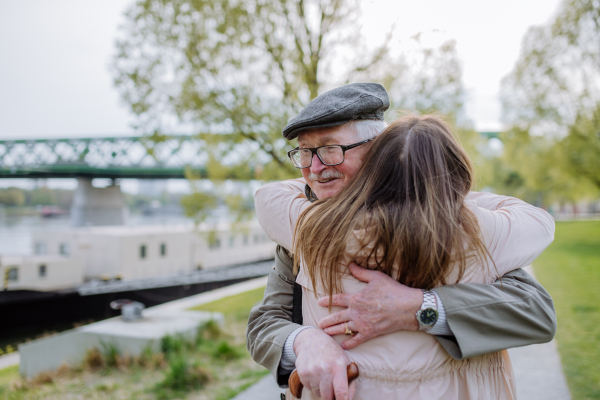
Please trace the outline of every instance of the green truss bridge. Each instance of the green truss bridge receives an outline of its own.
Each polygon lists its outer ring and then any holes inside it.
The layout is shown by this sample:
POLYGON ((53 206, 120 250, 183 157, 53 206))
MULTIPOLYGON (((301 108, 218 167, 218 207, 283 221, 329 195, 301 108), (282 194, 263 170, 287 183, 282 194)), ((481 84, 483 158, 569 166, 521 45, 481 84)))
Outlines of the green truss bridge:
POLYGON ((31 140, 0 140, 0 178, 126 178, 157 179, 184 178, 186 168, 191 168, 204 176, 202 165, 205 158, 202 151, 202 142, 196 138, 183 135, 161 137, 147 136, 55 139, 31 140))
MULTIPOLYGON (((0 178, 77 178, 78 183, 71 209, 71 225, 76 226, 101 225, 123 225, 127 218, 127 209, 119 185, 115 184, 115 178, 160 179, 184 178, 186 170, 191 169, 202 177, 206 176, 203 166, 207 156, 203 148, 203 141, 190 136, 152 136, 28 140, 0 140, 0 178), (103 188, 92 186, 92 178, 113 178, 113 184, 103 188)), ((498 136, 496 132, 480 132, 481 135, 490 139, 498 136)))
MULTIPOLYGON (((186 168, 191 168, 202 177, 206 176, 203 166, 206 156, 202 147, 202 141, 192 136, 175 135, 171 136, 142 136, 25 140, 0 140, 0 178, 123 178, 156 179, 184 178, 186 168)), ((498 132, 480 132, 481 135, 489 139, 498 137, 498 132)))

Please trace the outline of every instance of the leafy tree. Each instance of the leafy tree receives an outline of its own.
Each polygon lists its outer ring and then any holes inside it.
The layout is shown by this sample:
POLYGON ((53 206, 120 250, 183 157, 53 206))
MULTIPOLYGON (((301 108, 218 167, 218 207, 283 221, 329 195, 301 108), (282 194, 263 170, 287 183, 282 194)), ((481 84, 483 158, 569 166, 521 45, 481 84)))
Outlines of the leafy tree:
POLYGON ((530 28, 523 40, 521 54, 513 70, 502 81, 501 95, 504 121, 513 126, 514 137, 505 150, 510 153, 504 158, 513 162, 510 170, 517 172, 529 190, 538 193, 546 193, 545 198, 559 198, 573 200, 598 193, 600 149, 598 106, 600 102, 600 0, 565 0, 561 5, 554 20, 549 24, 530 28))
POLYGON ((600 100, 600 0, 566 0, 561 4, 555 19, 549 24, 530 28, 523 40, 521 54, 512 72, 503 79, 501 94, 503 102, 504 119, 509 123, 518 125, 522 128, 537 128, 537 133, 562 134, 566 133, 568 127, 574 123, 582 109, 591 114, 600 100))
MULTIPOLYGON (((395 107, 406 107, 423 111, 437 110, 458 118, 463 102, 462 72, 454 42, 448 41, 433 47, 423 46, 420 34, 411 39, 412 47, 408 52, 394 55, 391 49, 393 27, 378 46, 368 48, 357 24, 360 13, 360 0, 136 0, 128 10, 114 61, 115 83, 123 98, 138 118, 137 128, 159 137, 170 129, 174 117, 195 132, 204 143, 202 158, 209 179, 220 180, 229 178, 271 180, 300 176, 286 158, 286 152, 293 146, 281 137, 281 131, 289 119, 319 93, 345 83, 370 80, 381 82, 389 90, 395 107)), ((197 208, 189 198, 185 203, 194 215, 215 202, 207 197, 194 195, 199 202, 197 208)), ((247 204, 239 198, 231 204, 247 204)))
MULTIPOLYGON (((162 130, 164 123, 164 113, 173 113, 181 120, 192 124, 206 143, 208 176, 225 177, 237 170, 236 176, 276 178, 298 175, 285 158, 286 143, 279 134, 289 118, 319 93, 322 83, 321 75, 333 68, 332 53, 352 41, 360 47, 361 37, 351 26, 357 16, 358 0, 334 0, 321 2, 288 0, 274 1, 197 0, 186 1, 139 0, 129 9, 124 38, 118 42, 119 53, 115 59, 116 83, 126 101, 140 118, 140 128, 162 130)), ((383 60, 388 46, 385 42, 380 48, 364 52, 351 61, 347 74, 362 71, 383 60)))
POLYGON ((31 205, 57 205, 57 191, 44 187, 32 189, 30 193, 31 195, 31 205))
POLYGON ((408 43, 408 48, 395 63, 385 63, 386 70, 384 74, 371 72, 371 76, 378 77, 377 81, 383 82, 390 93, 394 109, 414 110, 420 113, 429 113, 436 112, 447 116, 451 122, 457 124, 463 131, 469 129, 470 125, 464 113, 465 90, 462 80, 462 65, 457 53, 456 42, 452 40, 445 40, 439 35, 419 33, 413 36, 408 43), (427 47, 423 43, 424 36, 429 41, 438 41, 437 45, 427 47))
POLYGON ((569 134, 558 145, 563 147, 568 166, 573 175, 584 177, 595 185, 598 190, 600 190, 600 103, 591 117, 579 116, 575 123, 570 129, 569 134))
POLYGON ((0 189, 0 204, 11 206, 23 206, 25 203, 25 195, 23 190, 15 187, 11 187, 6 189, 0 189))
POLYGON ((498 188, 500 192, 518 197, 538 206, 548 205, 553 202, 572 202, 593 193, 585 182, 574 178, 565 167, 567 163, 566 154, 556 143, 552 138, 538 135, 531 135, 528 131, 517 128, 513 128, 502 135, 505 146, 504 151, 499 161, 498 178, 498 188))

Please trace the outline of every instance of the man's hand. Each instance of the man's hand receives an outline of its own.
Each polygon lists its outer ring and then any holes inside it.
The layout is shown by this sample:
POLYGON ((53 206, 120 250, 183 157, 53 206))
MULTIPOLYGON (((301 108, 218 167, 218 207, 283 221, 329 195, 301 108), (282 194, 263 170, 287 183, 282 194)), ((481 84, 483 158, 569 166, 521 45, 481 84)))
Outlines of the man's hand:
POLYGON ((304 390, 311 390, 318 396, 326 400, 352 400, 355 390, 355 382, 348 385, 347 372, 347 365, 351 364, 347 356, 338 343, 329 336, 318 329, 305 329, 296 336, 293 346, 297 358, 295 364, 300 380, 304 386, 304 390))
MULTIPOLYGON (((354 294, 334 294, 332 300, 332 306, 348 307, 347 309, 332 314, 324 318, 319 322, 319 326, 329 335, 337 335, 345 333, 346 326, 356 334, 341 344, 342 349, 351 349, 364 342, 382 335, 402 330, 418 330, 418 323, 415 315, 422 305, 423 297, 421 289, 410 288, 401 284, 382 272, 363 268, 352 262, 349 266, 350 271, 355 278, 368 284, 362 291, 354 294)), ((327 307, 329 303, 329 297, 322 297, 317 304, 327 307)))

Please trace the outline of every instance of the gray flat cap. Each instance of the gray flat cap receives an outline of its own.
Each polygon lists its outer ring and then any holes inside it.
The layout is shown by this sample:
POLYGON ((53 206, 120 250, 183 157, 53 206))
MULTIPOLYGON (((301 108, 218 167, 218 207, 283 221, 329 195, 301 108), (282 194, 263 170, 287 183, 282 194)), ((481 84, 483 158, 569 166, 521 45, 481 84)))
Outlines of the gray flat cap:
POLYGON ((289 140, 296 138, 304 130, 337 126, 355 120, 384 120, 384 111, 388 109, 390 104, 388 94, 382 85, 375 83, 353 83, 326 92, 313 99, 298 115, 291 119, 283 130, 283 137, 289 140))

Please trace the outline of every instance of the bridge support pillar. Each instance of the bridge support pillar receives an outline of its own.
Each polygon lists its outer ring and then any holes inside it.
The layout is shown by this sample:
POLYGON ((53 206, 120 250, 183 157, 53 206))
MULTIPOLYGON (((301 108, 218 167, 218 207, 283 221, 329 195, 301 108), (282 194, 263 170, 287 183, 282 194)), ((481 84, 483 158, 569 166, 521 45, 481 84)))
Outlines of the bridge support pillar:
POLYGON ((78 178, 78 186, 75 192, 71 209, 71 226, 80 226, 124 225, 128 215, 128 211, 119 185, 112 185, 105 188, 97 188, 92 186, 92 180, 89 178, 78 178))

